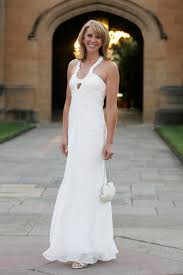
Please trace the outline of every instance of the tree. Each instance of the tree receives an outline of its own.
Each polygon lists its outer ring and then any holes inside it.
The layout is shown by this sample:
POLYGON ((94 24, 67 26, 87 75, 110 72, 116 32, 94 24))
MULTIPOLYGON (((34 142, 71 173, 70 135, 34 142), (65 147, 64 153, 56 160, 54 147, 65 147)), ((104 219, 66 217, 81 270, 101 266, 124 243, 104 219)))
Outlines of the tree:
POLYGON ((119 44, 113 46, 113 52, 114 60, 118 64, 120 75, 120 93, 122 93, 123 97, 123 99, 127 101, 129 107, 137 107, 139 100, 139 93, 138 89, 140 89, 139 85, 140 77, 140 72, 139 68, 140 64, 139 51, 139 46, 137 42, 131 38, 127 40, 123 38, 119 40, 119 44))

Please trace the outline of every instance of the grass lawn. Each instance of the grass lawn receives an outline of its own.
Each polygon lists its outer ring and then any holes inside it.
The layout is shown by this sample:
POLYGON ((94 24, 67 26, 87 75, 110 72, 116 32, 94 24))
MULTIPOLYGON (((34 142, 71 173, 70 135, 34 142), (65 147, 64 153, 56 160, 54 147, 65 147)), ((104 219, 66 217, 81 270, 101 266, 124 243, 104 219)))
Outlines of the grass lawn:
POLYGON ((0 143, 4 142, 29 130, 36 127, 35 124, 26 122, 10 122, 0 121, 0 143))
POLYGON ((159 134, 168 144, 181 158, 183 161, 183 125, 177 125, 179 126, 174 125, 176 126, 161 126, 156 128, 156 130, 159 134))

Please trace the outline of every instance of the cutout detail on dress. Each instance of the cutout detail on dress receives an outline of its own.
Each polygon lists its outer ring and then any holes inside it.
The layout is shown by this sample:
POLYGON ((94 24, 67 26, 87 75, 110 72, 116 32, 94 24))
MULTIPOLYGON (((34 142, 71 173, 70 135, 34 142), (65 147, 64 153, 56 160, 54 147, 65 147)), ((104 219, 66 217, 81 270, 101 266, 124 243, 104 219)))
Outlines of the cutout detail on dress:
POLYGON ((77 89, 79 90, 81 86, 81 83, 77 83, 77 89))

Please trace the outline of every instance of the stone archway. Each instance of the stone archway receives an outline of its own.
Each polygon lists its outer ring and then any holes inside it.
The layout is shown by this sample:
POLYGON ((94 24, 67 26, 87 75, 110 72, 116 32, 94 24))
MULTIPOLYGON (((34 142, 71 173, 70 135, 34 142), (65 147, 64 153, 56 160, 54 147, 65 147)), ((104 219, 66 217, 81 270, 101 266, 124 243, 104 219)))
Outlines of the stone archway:
POLYGON ((84 2, 81 0, 77 1, 73 0, 67 0, 60 3, 43 12, 36 20, 33 25, 31 33, 27 36, 36 43, 38 54, 38 77, 36 91, 37 89, 37 95, 36 108, 38 115, 38 120, 51 120, 51 85, 52 41, 52 37, 55 30, 59 25, 75 16, 94 11, 105 11, 124 18, 134 23, 141 31, 144 41, 144 79, 143 88, 144 92, 143 99, 143 122, 153 121, 155 111, 159 106, 159 89, 162 84, 163 65, 166 55, 166 45, 165 41, 167 37, 163 30, 162 24, 157 17, 148 10, 128 0, 113 0, 109 3, 106 3, 106 1, 100 0, 96 2, 96 0, 87 0, 84 2))

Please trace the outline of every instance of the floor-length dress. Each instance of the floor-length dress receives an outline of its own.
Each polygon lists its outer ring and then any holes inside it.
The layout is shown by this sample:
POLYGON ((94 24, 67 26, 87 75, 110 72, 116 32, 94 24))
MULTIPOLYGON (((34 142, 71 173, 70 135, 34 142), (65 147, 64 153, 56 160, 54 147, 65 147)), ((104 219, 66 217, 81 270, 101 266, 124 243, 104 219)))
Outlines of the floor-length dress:
POLYGON ((107 131, 103 109, 103 105, 106 91, 106 86, 104 81, 92 70, 104 59, 101 55, 96 62, 90 69, 87 75, 80 80, 77 76, 77 72, 79 71, 81 62, 78 60, 74 74, 72 75, 69 83, 71 91, 72 97, 68 118, 68 153, 63 180, 59 189, 57 196, 50 229, 50 246, 42 255, 49 261, 57 260, 63 262, 76 261, 93 264, 99 260, 106 261, 117 258, 115 254, 119 252, 115 244, 113 237, 113 226, 111 202, 103 203, 99 197, 101 187, 106 180, 106 174, 105 161, 102 155, 102 151, 106 138, 107 131))

